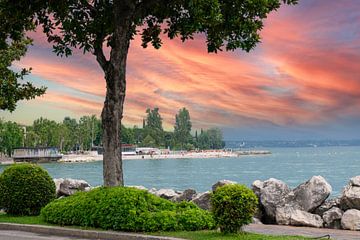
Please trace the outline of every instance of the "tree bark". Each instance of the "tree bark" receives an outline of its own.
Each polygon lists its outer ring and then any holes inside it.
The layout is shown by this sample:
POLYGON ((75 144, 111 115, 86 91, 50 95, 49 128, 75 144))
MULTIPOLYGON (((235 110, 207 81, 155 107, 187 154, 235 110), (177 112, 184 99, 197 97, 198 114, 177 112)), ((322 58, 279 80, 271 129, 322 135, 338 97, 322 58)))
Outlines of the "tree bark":
POLYGON ((113 41, 111 45, 110 59, 105 65, 100 62, 102 58, 101 56, 97 58, 105 73, 106 87, 106 96, 102 113, 103 139, 103 145, 104 149, 103 158, 103 168, 104 186, 124 186, 122 163, 121 146, 121 122, 123 115, 123 106, 125 98, 126 84, 126 62, 130 43, 131 35, 132 15, 134 11, 134 5, 132 0, 114 0, 114 20, 115 30, 113 36, 113 41))

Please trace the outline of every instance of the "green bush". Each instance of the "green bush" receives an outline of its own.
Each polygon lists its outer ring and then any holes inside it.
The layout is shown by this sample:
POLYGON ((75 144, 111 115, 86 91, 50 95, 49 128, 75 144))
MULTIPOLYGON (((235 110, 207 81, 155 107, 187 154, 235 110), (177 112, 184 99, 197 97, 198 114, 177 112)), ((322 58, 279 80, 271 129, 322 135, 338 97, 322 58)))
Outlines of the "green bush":
POLYGON ((146 232, 191 230, 212 229, 214 226, 214 221, 211 213, 198 208, 195 204, 185 202, 177 204, 153 195, 146 191, 133 188, 123 187, 115 187, 109 188, 101 187, 88 192, 79 192, 74 195, 61 199, 55 200, 42 209, 41 214, 46 222, 57 224, 66 225, 88 226, 105 229, 128 231, 146 232))
POLYGON ((243 185, 235 184, 231 185, 227 185, 217 188, 215 192, 212 194, 211 199, 212 209, 214 216, 215 221, 218 227, 220 227, 221 232, 228 233, 235 233, 241 230, 241 226, 251 223, 253 215, 256 211, 257 206, 258 202, 257 198, 253 191, 243 185))
POLYGON ((46 205, 55 198, 55 185, 52 179, 47 172, 40 166, 32 164, 15 164, 3 170, 5 171, 0 176, 0 208, 4 209, 8 214, 21 215, 38 215, 42 207, 46 205))

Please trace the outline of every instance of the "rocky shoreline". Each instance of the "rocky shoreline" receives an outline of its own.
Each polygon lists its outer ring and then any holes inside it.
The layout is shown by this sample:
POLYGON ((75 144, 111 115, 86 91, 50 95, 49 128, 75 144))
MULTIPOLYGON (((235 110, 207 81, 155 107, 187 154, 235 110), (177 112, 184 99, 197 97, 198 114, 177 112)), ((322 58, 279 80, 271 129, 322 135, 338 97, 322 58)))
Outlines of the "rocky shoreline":
MULTIPOLYGON (((253 220, 255 224, 271 224, 325 228, 355 230, 360 231, 360 176, 353 177, 345 187, 340 197, 332 199, 328 199, 332 190, 330 185, 322 176, 313 176, 312 178, 293 189, 283 182, 273 178, 263 181, 258 180, 254 181, 251 187, 259 199, 259 206, 258 211, 253 220)), ((211 191, 198 193, 193 189, 187 189, 183 191, 176 191, 172 189, 148 189, 142 186, 131 186, 139 189, 146 190, 155 195, 175 202, 188 201, 193 202, 201 208, 207 210, 211 210, 210 198, 211 192, 216 190, 220 186, 237 183, 229 180, 220 180, 212 186, 211 191)), ((78 191, 87 191, 93 189, 85 180, 65 179, 54 179, 56 186, 57 197, 69 196, 78 191)))

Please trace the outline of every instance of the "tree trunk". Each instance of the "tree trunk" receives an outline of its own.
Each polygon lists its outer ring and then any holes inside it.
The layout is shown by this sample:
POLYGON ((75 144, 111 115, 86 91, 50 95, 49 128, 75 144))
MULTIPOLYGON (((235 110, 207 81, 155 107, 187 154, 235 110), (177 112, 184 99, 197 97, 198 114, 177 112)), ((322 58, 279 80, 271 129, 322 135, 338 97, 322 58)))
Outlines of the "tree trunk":
POLYGON ((104 186, 124 186, 122 163, 121 146, 121 122, 123 115, 123 106, 125 98, 126 84, 126 64, 131 36, 132 14, 135 7, 132 1, 114 0, 114 17, 115 31, 113 35, 113 41, 111 45, 110 59, 104 68, 106 83, 106 96, 102 113, 103 139, 103 145, 104 149, 103 158, 103 168, 104 186))

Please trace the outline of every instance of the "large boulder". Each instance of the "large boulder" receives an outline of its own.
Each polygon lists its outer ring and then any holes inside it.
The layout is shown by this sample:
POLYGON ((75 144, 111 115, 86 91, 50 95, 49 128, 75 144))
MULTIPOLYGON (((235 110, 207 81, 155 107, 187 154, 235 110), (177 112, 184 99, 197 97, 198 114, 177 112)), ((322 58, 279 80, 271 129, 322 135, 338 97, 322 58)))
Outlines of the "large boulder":
POLYGON ((335 198, 331 199, 328 199, 321 205, 312 212, 313 213, 318 215, 323 216, 324 213, 334 207, 339 208, 340 204, 340 198, 335 198))
POLYGON ((264 222, 274 222, 276 218, 276 209, 279 207, 283 207, 289 200, 289 194, 291 191, 289 187, 283 182, 279 180, 273 178, 269 178, 271 179, 264 181, 263 186, 260 190, 260 202, 264 209, 266 214, 266 221, 264 222))
POLYGON ((69 196, 79 191, 87 191, 91 190, 91 188, 90 184, 83 180, 82 180, 67 178, 64 179, 62 178, 58 179, 53 179, 56 187, 56 191, 57 197, 65 196, 69 196))
POLYGON ((352 209, 356 209, 360 210, 360 176, 356 176, 356 177, 351 178, 348 184, 344 189, 341 196, 340 201, 340 206, 343 210, 352 209))
POLYGON ((356 209, 349 209, 351 210, 347 210, 343 215, 341 219, 341 225, 343 229, 354 230, 359 231, 360 229, 360 211, 356 209))
POLYGON ((264 186, 264 182, 263 182, 259 180, 255 180, 252 184, 251 186, 253 191, 255 194, 256 195, 260 198, 261 190, 264 186))
POLYGON ((176 197, 178 197, 180 194, 176 192, 172 189, 160 189, 154 192, 155 195, 168 200, 173 199, 176 197))
POLYGON ((323 226, 323 221, 321 217, 317 215, 306 212, 295 208, 291 206, 284 206, 286 207, 278 208, 276 210, 276 220, 277 224, 283 225, 302 226, 315 227, 319 228, 323 226))
POLYGON ((229 180, 221 180, 217 182, 212 186, 212 191, 214 191, 219 187, 230 184, 236 184, 237 182, 229 180))
POLYGON ((293 191, 294 196, 293 200, 293 204, 299 209, 307 212, 311 212, 321 205, 328 197, 331 193, 332 189, 330 185, 323 177, 319 176, 313 176, 311 179, 295 188, 293 191))
POLYGON ((211 194, 208 190, 207 192, 197 194, 191 201, 199 207, 205 210, 210 210, 211 208, 211 194))
POLYGON ((343 215, 343 211, 340 209, 336 207, 334 207, 329 210, 323 213, 324 226, 328 228, 341 229, 341 219, 343 215))
POLYGON ((196 191, 193 189, 187 189, 180 194, 171 199, 172 201, 177 202, 187 201, 191 201, 196 194, 196 191))

